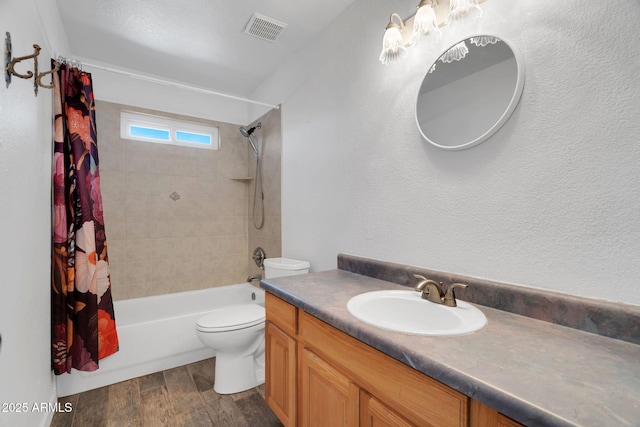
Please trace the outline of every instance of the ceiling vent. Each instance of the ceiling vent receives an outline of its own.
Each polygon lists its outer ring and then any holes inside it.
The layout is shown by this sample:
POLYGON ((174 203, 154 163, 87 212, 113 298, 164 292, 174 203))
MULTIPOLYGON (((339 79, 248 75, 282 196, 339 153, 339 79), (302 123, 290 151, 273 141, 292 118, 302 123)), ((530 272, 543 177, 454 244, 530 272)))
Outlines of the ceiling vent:
POLYGON ((264 40, 272 42, 276 42, 288 24, 278 21, 274 19, 258 13, 254 13, 245 28, 245 33, 264 40))

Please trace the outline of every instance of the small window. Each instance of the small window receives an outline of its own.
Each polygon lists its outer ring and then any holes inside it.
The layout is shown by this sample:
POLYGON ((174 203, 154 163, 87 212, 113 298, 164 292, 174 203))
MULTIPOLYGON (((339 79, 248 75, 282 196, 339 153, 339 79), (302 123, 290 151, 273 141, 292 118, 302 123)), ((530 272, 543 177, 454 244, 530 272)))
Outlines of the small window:
POLYGON ((206 134, 202 134, 185 131, 176 131, 176 138, 178 141, 198 143, 201 144, 206 144, 211 145, 211 136, 206 134))
POLYGON ((156 139, 166 141, 170 141, 170 130, 163 130, 150 127, 140 126, 131 125, 129 129, 131 138, 156 139))
POLYGON ((219 147, 219 136, 217 127, 171 119, 163 117, 123 111, 121 114, 121 138, 128 139, 167 144, 217 150, 219 147))

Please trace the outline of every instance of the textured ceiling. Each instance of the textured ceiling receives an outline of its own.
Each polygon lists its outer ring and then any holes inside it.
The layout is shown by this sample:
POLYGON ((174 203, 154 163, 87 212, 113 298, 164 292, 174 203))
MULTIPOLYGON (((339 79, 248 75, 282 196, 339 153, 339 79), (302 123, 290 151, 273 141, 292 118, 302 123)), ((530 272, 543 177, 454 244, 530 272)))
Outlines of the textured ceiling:
POLYGON ((288 57, 301 48, 338 16, 354 0, 135 0, 56 0, 68 38, 72 56, 78 57, 219 91, 243 96, 247 96, 288 57), (254 11, 288 24, 279 40, 274 43, 244 34, 244 29, 254 11))

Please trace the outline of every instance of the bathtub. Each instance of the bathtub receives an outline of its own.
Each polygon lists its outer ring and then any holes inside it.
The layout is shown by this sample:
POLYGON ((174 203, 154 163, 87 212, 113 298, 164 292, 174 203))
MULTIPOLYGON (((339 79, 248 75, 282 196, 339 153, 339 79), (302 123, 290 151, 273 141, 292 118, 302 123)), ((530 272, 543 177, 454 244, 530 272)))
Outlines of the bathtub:
POLYGON ((215 356, 215 351, 203 345, 198 338, 195 331, 196 319, 216 308, 235 304, 254 303, 264 306, 264 291, 248 283, 206 289, 118 301, 113 302, 119 341, 119 352, 99 361, 99 369, 92 372, 82 372, 74 369, 71 373, 56 376, 57 395, 63 397, 137 377, 191 363, 215 356))

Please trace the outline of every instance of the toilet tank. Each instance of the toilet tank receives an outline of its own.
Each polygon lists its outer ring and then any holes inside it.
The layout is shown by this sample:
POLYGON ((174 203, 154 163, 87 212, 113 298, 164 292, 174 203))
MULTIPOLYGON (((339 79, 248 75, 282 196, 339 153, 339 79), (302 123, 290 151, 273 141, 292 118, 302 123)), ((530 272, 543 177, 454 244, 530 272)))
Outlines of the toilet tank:
POLYGON ((285 258, 268 258, 264 260, 265 275, 265 279, 279 277, 299 275, 309 273, 310 264, 309 262, 285 258))

